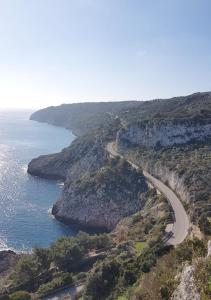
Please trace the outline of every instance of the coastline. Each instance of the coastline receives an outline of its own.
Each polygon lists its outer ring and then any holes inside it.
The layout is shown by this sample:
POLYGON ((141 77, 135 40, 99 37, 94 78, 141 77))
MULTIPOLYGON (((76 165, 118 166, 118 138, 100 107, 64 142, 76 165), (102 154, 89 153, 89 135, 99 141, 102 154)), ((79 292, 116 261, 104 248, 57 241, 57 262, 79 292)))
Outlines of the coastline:
POLYGON ((0 252, 8 251, 12 251, 16 253, 30 253, 33 247, 46 247, 62 235, 75 235, 74 230, 68 229, 58 222, 54 221, 47 211, 53 204, 59 196, 62 186, 64 182, 60 180, 58 181, 42 180, 30 176, 26 171, 29 162, 35 157, 43 154, 56 153, 69 146, 71 142, 75 137, 67 130, 59 129, 51 124, 35 124, 36 122, 29 122, 30 112, 23 110, 19 112, 11 112, 5 113, 0 121, 5 130, 1 135, 2 150, 1 153, 1 174, 2 178, 1 183, 1 199, 2 207, 0 216, 1 218, 0 226, 1 230, 0 239, 0 252), (8 181, 12 179, 12 185, 8 181), (9 190, 6 189, 10 186, 9 190))

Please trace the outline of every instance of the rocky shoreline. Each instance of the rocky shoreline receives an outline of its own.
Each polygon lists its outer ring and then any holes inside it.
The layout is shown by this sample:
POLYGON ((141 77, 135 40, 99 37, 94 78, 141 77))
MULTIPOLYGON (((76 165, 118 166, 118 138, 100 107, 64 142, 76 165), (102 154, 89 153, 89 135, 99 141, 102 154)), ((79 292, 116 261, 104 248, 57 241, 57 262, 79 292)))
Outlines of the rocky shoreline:
POLYGON ((0 274, 7 272, 14 262, 15 259, 16 261, 18 254, 11 250, 1 250, 0 253, 0 274))
MULTIPOLYGON (((121 205, 117 207, 113 205, 118 198, 117 194, 113 193, 113 199, 108 198, 104 189, 108 181, 107 177, 101 182, 101 186, 97 186, 97 180, 102 168, 108 166, 108 155, 105 150, 107 143, 116 139, 117 148, 128 157, 133 156, 133 151, 137 150, 137 164, 142 166, 152 174, 166 182, 181 198, 189 207, 189 212, 193 215, 192 220, 197 223, 197 218, 205 208, 201 207, 196 211, 191 208, 191 204, 197 199, 209 199, 209 190, 204 192, 194 188, 191 175, 192 171, 202 186, 205 186, 198 176, 198 168, 194 168, 193 158, 186 168, 178 162, 173 169, 170 152, 183 160, 181 145, 184 145, 187 157, 189 153, 195 157, 198 150, 197 157, 203 174, 209 174, 209 148, 211 121, 211 114, 208 108, 211 107, 211 93, 198 93, 189 96, 170 99, 138 102, 112 103, 107 104, 103 103, 83 103, 72 105, 62 105, 58 107, 52 107, 41 110, 32 115, 31 119, 67 128, 75 131, 77 129, 82 132, 70 146, 55 154, 42 156, 31 161, 28 167, 28 173, 44 178, 64 181, 64 187, 61 196, 54 206, 53 213, 58 220, 70 224, 78 224, 85 226, 104 228, 111 230, 114 226, 112 219, 118 220, 126 215, 121 211, 121 205), (203 143, 207 143, 207 148, 203 147, 203 143), (113 210, 118 217, 114 217, 113 210), (99 188, 94 190, 93 186, 99 188), (194 147, 194 143, 199 146, 194 147), (159 151, 160 156, 156 155, 159 151), (104 206, 106 210, 102 211, 104 206)), ((122 203, 128 214, 141 208, 133 202, 133 209, 127 209, 131 202, 127 203, 123 199, 122 203)), ((116 173, 116 187, 120 175, 116 173)), ((127 194, 129 190, 125 190, 123 185, 121 190, 127 194)), ((126 198, 122 193, 122 198, 126 198)))
POLYGON ((119 220, 136 212, 141 208, 144 202, 144 196, 140 198, 139 193, 143 193, 147 191, 147 185, 144 177, 142 173, 132 169, 126 162, 112 159, 109 159, 108 154, 105 149, 104 142, 100 135, 87 135, 82 138, 78 138, 68 147, 64 149, 59 153, 51 155, 46 155, 32 160, 29 164, 27 173, 44 178, 60 180, 64 181, 64 185, 61 196, 53 207, 52 212, 56 219, 64 223, 82 227, 87 229, 105 231, 109 231, 113 229, 119 220))

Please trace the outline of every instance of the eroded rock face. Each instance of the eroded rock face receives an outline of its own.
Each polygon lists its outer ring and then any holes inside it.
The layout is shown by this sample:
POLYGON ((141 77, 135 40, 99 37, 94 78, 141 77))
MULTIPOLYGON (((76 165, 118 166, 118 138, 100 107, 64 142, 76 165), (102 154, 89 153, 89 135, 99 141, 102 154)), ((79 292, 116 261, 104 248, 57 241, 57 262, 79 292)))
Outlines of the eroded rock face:
POLYGON ((140 194, 147 191, 147 185, 142 172, 131 168, 129 164, 123 161, 117 161, 109 161, 98 170, 94 172, 84 174, 76 180, 67 180, 61 197, 57 203, 53 206, 53 213, 57 219, 70 224, 78 224, 86 226, 111 231, 119 221, 119 220, 136 212, 141 209, 145 202, 145 196, 140 194))
POLYGON ((117 135, 117 147, 118 151, 123 150, 129 146, 138 145, 147 147, 164 146, 170 146, 176 144, 184 144, 195 140, 199 141, 203 141, 207 138, 211 138, 211 120, 197 120, 191 119, 189 120, 152 120, 128 125, 127 127, 120 129, 117 135))
POLYGON ((176 192, 180 199, 186 203, 188 203, 195 200, 195 194, 194 192, 190 193, 185 183, 186 178, 185 178, 184 174, 183 176, 179 175, 176 171, 172 170, 171 170, 158 160, 156 160, 138 156, 131 156, 130 151, 127 151, 123 152, 122 150, 121 154, 123 154, 125 158, 126 158, 132 161, 141 167, 148 172, 153 176, 159 179, 163 182, 167 184, 172 190, 176 192))
POLYGON ((101 165, 101 163, 105 160, 106 156, 103 150, 103 146, 101 140, 99 136, 95 137, 86 136, 82 138, 78 139, 72 142, 70 146, 64 149, 59 153, 48 155, 44 155, 34 159, 29 163, 28 168, 28 173, 32 175, 41 177, 41 178, 61 180, 65 181, 69 172, 71 175, 69 177, 70 180, 71 176, 76 177, 81 173, 89 170, 93 170, 101 165))
POLYGON ((57 180, 65 180, 70 162, 70 153, 69 148, 65 149, 60 153, 58 153, 50 155, 43 155, 39 157, 34 159, 29 163, 28 168, 28 172, 29 174, 43 178, 57 180))
POLYGON ((180 176, 175 172, 171 170, 170 170, 166 167, 159 164, 155 165, 149 161, 145 162, 147 161, 143 162, 143 168, 144 168, 149 171, 149 173, 156 177, 157 178, 161 179, 163 182, 167 183, 169 187, 179 195, 180 199, 187 203, 191 202, 189 201, 194 201, 195 197, 194 198, 194 193, 190 194, 185 184, 185 180, 184 176, 180 176))
POLYGON ((208 250, 207 257, 210 257, 211 255, 211 240, 209 240, 208 243, 208 250))
POLYGON ((140 193, 147 191, 147 185, 144 177, 141 171, 132 170, 127 163, 109 159, 105 147, 102 137, 99 135, 96 136, 92 135, 77 139, 70 146, 58 154, 42 156, 32 161, 29 165, 28 172, 34 175, 46 178, 61 179, 65 181, 64 187, 61 197, 53 207, 52 212, 58 220, 70 224, 82 225, 88 227, 93 227, 97 229, 109 230, 113 229, 120 219, 136 212, 141 208, 145 200, 145 197, 140 197, 140 193))
POLYGON ((186 265, 184 268, 181 276, 181 280, 179 285, 172 295, 171 300, 200 300, 200 296, 196 287, 194 283, 194 267, 192 266, 186 265))

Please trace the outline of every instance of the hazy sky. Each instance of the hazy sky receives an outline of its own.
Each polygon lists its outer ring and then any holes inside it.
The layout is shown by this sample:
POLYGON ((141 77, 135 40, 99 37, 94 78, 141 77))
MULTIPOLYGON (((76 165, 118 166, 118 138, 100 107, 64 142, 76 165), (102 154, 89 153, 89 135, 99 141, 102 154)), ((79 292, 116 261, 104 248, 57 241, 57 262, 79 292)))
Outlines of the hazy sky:
POLYGON ((207 91, 211 89, 211 0, 205 0, 0 0, 0 107, 42 107, 66 102, 112 100, 147 99, 186 94, 198 91, 207 91))

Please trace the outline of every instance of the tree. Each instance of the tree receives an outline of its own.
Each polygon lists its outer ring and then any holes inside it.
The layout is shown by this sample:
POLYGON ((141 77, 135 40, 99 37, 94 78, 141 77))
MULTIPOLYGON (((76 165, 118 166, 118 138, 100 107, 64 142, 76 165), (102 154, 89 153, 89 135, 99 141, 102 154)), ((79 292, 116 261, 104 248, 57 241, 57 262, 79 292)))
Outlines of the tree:
POLYGON ((12 276, 11 276, 15 285, 23 284, 25 282, 33 282, 35 277, 38 275, 39 271, 38 265, 37 264, 33 257, 34 256, 27 255, 23 255, 19 260, 14 269, 12 276))
POLYGON ((58 267, 62 270, 69 272, 76 272, 81 261, 84 254, 84 248, 78 244, 76 239, 72 238, 62 237, 55 242, 51 248, 51 252, 52 258, 58 267))
POLYGON ((50 250, 49 249, 39 248, 35 248, 34 251, 35 260, 36 260, 38 267, 40 271, 44 271, 49 269, 51 261, 50 252, 50 250))
POLYGON ((112 289, 115 285, 117 281, 120 274, 120 267, 119 263, 114 260, 112 261, 106 261, 102 263, 101 263, 94 269, 89 278, 88 281, 84 294, 84 299, 89 299, 98 300, 100 295, 101 299, 106 299, 106 298, 110 293, 112 289))

